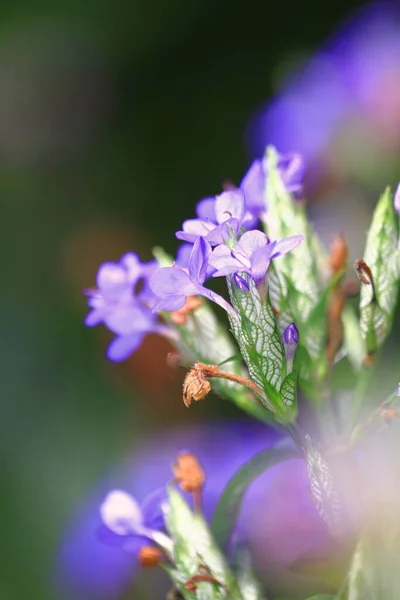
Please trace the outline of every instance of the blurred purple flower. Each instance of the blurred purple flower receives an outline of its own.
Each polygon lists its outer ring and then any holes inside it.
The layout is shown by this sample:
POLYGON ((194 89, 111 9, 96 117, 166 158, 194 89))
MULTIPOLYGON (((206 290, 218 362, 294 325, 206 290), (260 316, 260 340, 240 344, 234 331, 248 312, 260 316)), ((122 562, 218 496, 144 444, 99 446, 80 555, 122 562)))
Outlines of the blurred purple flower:
POLYGON ((313 168, 319 167, 326 151, 332 147, 336 133, 351 119, 359 119, 363 117, 369 126, 376 125, 375 132, 379 131, 388 136, 397 136, 397 144, 400 143, 399 127, 400 117, 399 105, 400 101, 399 82, 400 62, 400 11, 397 3, 387 2, 375 2, 358 12, 342 26, 319 52, 286 77, 273 101, 262 107, 249 124, 248 133, 251 149, 255 156, 261 154, 267 144, 272 144, 286 152, 295 146, 313 168))
POLYGON ((397 213, 400 215, 400 183, 399 183, 396 189, 394 196, 394 207, 397 213))
POLYGON ((98 530, 98 538, 105 544, 119 547, 126 551, 136 555, 141 547, 161 540, 170 545, 169 539, 160 532, 164 529, 164 521, 161 507, 162 503, 167 501, 167 495, 164 487, 150 494, 145 498, 140 506, 135 498, 125 492, 118 490, 110 491, 100 507, 100 513, 103 523, 98 530))
MULTIPOLYGON (((59 562, 59 584, 86 600, 115 600, 121 591, 134 576, 135 558, 120 547, 110 547, 101 543, 95 534, 101 523, 99 507, 107 490, 113 487, 123 488, 138 498, 142 498, 171 479, 171 466, 181 448, 187 448, 198 457, 206 473, 203 503, 205 517, 210 520, 222 491, 233 474, 255 454, 275 445, 281 436, 274 430, 256 422, 243 421, 234 423, 217 422, 177 429, 159 433, 152 439, 147 439, 146 443, 119 472, 110 477, 93 496, 70 530, 60 549, 59 562)), ((302 460, 293 460, 269 470, 252 484, 245 496, 237 527, 241 539, 246 539, 256 553, 255 558, 262 570, 266 560, 273 564, 287 567, 310 550, 317 551, 330 545, 331 539, 317 513, 311 498, 305 465, 302 460)))
MULTIPOLYGON (((242 180, 240 187, 244 194, 246 207, 254 217, 261 217, 267 210, 267 204, 266 187, 268 175, 268 158, 257 159, 253 162, 242 180)), ((284 184, 287 191, 294 194, 298 197, 302 195, 305 170, 305 164, 302 156, 293 152, 288 154, 279 156, 277 165, 284 184)))
POLYGON ((192 219, 186 220, 183 224, 183 230, 176 232, 176 238, 190 243, 194 243, 200 237, 204 237, 208 243, 212 246, 223 243, 224 240, 230 236, 230 231, 237 235, 241 226, 245 224, 252 217, 245 210, 244 196, 241 190, 236 189, 225 191, 220 195, 215 198, 206 198, 199 202, 197 206, 197 219, 192 219))
POLYGON ((209 260, 210 263, 216 270, 212 277, 226 276, 233 273, 247 272, 257 283, 263 280, 272 260, 280 256, 289 252, 298 246, 303 240, 303 236, 299 235, 284 238, 278 242, 270 242, 267 236, 259 230, 253 230, 248 232, 244 233, 234 248, 224 245, 219 245, 213 250, 209 260))
POLYGON ((104 263, 100 268, 97 275, 97 289, 85 291, 89 297, 88 304, 92 309, 85 319, 85 325, 94 326, 102 322, 117 336, 111 343, 107 350, 107 357, 114 361, 124 360, 140 346, 144 337, 147 333, 152 332, 168 335, 168 328, 157 323, 157 318, 151 309, 155 297, 149 286, 149 277, 157 269, 157 261, 142 264, 135 253, 127 253, 120 259, 119 263, 109 262, 104 263))
POLYGON ((193 296, 200 295, 209 299, 218 304, 233 316, 235 317, 236 313, 230 304, 223 298, 214 292, 208 289, 203 286, 207 273, 208 263, 211 252, 211 247, 204 237, 198 237, 194 244, 189 260, 188 269, 185 270, 177 266, 160 268, 150 277, 150 286, 152 290, 157 297, 153 310, 159 310, 176 311, 183 307, 188 296, 193 296))

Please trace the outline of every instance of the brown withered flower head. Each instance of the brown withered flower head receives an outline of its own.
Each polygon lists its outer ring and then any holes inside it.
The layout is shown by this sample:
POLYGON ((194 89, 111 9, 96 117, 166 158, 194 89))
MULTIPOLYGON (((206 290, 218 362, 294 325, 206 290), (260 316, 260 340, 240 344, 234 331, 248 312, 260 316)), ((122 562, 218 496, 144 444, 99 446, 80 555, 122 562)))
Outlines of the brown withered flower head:
POLYGON ((190 406, 192 400, 197 401, 201 400, 211 391, 211 385, 206 377, 203 369, 199 363, 196 363, 190 371, 186 375, 183 386, 183 400, 186 407, 190 406))
POLYGON ((203 487, 205 479, 205 473, 198 460, 191 452, 184 452, 180 453, 172 467, 175 480, 184 492, 193 493, 199 490, 203 487))

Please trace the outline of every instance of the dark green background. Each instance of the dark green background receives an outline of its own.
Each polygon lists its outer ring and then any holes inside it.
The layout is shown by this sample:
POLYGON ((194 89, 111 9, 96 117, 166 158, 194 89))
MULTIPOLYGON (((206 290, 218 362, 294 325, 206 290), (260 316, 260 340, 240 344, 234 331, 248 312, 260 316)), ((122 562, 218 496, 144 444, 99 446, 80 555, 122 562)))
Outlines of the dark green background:
MULTIPOLYGON (((153 404, 144 402, 135 378, 141 365, 115 367, 106 363, 104 353, 107 337, 102 331, 84 329, 85 302, 80 290, 94 283, 94 275, 101 260, 116 259, 130 248, 149 258, 152 245, 163 245, 171 254, 177 248, 174 233, 202 196, 220 191, 223 178, 239 181, 250 160, 244 141, 245 124, 256 108, 270 97, 286 63, 312 52, 358 4, 346 1, 297 3, 208 0, 100 0, 88 2, 60 0, 56 2, 2 2, 0 12, 0 145, 1 259, 2 292, 0 296, 2 411, 0 423, 1 479, 0 600, 55 600, 49 584, 56 547, 80 502, 110 465, 142 436, 168 421, 213 418, 222 407, 210 404, 185 412, 178 397, 174 406, 160 408, 163 418, 159 420, 153 404)), ((223 405, 224 414, 237 415, 234 409, 223 405)))

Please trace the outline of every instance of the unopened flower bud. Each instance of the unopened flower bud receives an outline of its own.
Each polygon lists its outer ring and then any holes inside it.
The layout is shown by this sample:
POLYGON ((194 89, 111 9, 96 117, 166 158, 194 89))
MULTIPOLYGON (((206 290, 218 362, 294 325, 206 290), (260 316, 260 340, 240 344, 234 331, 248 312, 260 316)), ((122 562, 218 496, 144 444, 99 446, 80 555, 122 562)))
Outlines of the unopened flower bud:
POLYGON ((205 474, 196 456, 189 452, 182 452, 178 457, 172 468, 176 480, 184 492, 192 493, 201 489, 204 484, 205 478, 205 474))
POLYGON ((282 339, 284 344, 292 344, 297 345, 299 341, 299 332, 297 327, 293 321, 292 323, 291 323, 287 326, 282 335, 282 339))
POLYGON ((394 207, 397 213, 400 215, 400 183, 399 183, 395 192, 394 197, 394 207))
POLYGON ((285 350, 286 358, 288 362, 293 360, 299 340, 299 332, 297 327, 293 321, 287 326, 282 335, 282 340, 285 346, 285 350))
POLYGON ((334 238, 331 247, 331 251, 329 259, 329 264, 334 274, 339 273, 346 266, 348 254, 348 248, 345 240, 343 235, 339 235, 334 238))
POLYGON ((166 560, 165 554, 160 549, 155 546, 143 546, 139 551, 137 557, 138 562, 141 567, 146 568, 154 568, 158 566, 162 562, 166 560))
POLYGON ((247 282, 243 277, 236 273, 234 273, 233 277, 233 281, 235 284, 240 290, 245 292, 249 292, 249 286, 247 282))
POLYGON ((211 391, 211 385, 205 376, 202 369, 196 364, 187 374, 183 385, 183 399, 185 406, 189 407, 192 400, 197 401, 201 400, 211 391))

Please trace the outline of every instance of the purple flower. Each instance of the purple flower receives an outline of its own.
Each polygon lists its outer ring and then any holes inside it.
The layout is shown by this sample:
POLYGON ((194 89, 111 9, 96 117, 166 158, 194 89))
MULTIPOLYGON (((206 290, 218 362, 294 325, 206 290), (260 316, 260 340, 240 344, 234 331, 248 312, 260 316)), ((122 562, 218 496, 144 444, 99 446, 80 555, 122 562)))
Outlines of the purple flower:
POLYGON ((199 237, 195 242, 189 258, 188 270, 176 266, 160 268, 151 276, 149 284, 154 294, 158 297, 153 309, 154 311, 158 310, 175 311, 183 307, 188 296, 200 295, 209 299, 218 304, 235 317, 236 313, 230 304, 224 300, 221 296, 203 286, 207 274, 208 262, 211 252, 211 247, 204 237, 199 237))
POLYGON ((212 246, 220 244, 231 235, 231 231, 235 235, 237 235, 242 225, 246 223, 251 215, 245 213, 245 206, 244 197, 242 191, 237 189, 226 191, 215 198, 208 198, 201 200, 197 206, 197 219, 192 219, 186 220, 183 224, 183 230, 176 232, 176 237, 186 242, 193 243, 200 237, 204 237, 208 243, 212 246))
POLYGON ((141 506, 135 498, 123 491, 115 490, 109 493, 100 507, 100 514, 104 525, 98 531, 98 536, 101 541, 111 546, 117 546, 130 553, 137 554, 140 548, 151 543, 157 543, 168 550, 172 550, 172 541, 160 530, 164 529, 164 522, 161 507, 163 503, 167 502, 167 496, 164 487, 146 497, 141 506))
POLYGON ((332 144, 340 149, 344 167, 348 170, 346 162, 348 153, 343 152, 343 141, 339 145, 336 137, 345 135, 346 130, 354 138, 352 123, 356 124, 357 132, 361 125, 372 131, 374 141, 379 139, 379 147, 393 148, 393 140, 399 146, 399 115, 400 13, 396 2, 374 2, 355 14, 340 28, 316 55, 300 65, 299 69, 285 78, 276 98, 261 108, 250 124, 248 132, 249 141, 255 156, 262 152, 268 142, 286 151, 295 146, 303 154, 313 170, 320 171, 326 161, 326 155, 332 153, 332 144))
POLYGON ((150 332, 156 332, 168 335, 167 327, 158 324, 156 317, 150 308, 154 301, 154 296, 148 284, 149 277, 157 267, 157 261, 141 263, 135 253, 129 253, 122 256, 119 263, 109 262, 104 263, 100 268, 97 275, 97 289, 85 292, 89 295, 88 304, 92 309, 85 319, 85 325, 94 326, 102 322, 117 336, 110 344, 107 350, 107 357, 114 361, 124 360, 140 346, 145 335, 150 332), (138 285, 142 288, 137 291, 138 285))
POLYGON ((400 215, 400 183, 399 183, 396 189, 394 196, 394 207, 397 213, 400 215))
POLYGON ((295 354, 299 340, 299 332, 297 327, 293 321, 286 328, 283 332, 282 336, 282 340, 285 348, 285 352, 287 361, 291 361, 295 354))
POLYGON ((258 283, 263 280, 272 260, 296 248, 303 240, 303 236, 299 235, 292 236, 285 238, 278 242, 270 242, 267 236, 259 230, 253 230, 248 232, 244 233, 234 248, 224 245, 220 245, 214 248, 209 260, 210 264, 217 269, 212 277, 226 276, 230 274, 244 272, 249 274, 258 283))
MULTIPOLYGON (((257 159, 253 162, 241 182, 240 187, 244 194, 246 208, 253 216, 258 217, 262 216, 267 210, 267 202, 266 189, 268 174, 268 159, 264 158, 263 160, 257 159)), ((292 153, 279 156, 277 166, 286 189, 289 193, 293 193, 297 197, 301 197, 303 190, 303 182, 305 171, 305 162, 300 154, 292 153)))

